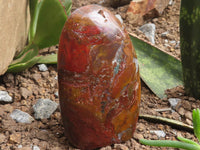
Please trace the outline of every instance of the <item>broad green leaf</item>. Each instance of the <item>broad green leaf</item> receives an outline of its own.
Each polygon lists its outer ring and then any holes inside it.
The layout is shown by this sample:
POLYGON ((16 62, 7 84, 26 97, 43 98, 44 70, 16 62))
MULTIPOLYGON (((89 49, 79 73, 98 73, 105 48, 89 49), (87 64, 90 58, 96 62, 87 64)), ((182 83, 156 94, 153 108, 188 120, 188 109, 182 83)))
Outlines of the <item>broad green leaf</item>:
POLYGON ((179 140, 186 143, 192 144, 198 146, 200 146, 200 145, 193 141, 192 140, 181 137, 177 137, 178 139, 179 140))
POLYGON ((134 47, 137 54, 140 70, 140 75, 142 79, 146 84, 157 96, 161 98, 165 97, 165 90, 184 84, 182 82, 182 73, 181 62, 170 55, 147 43, 137 38, 130 34, 130 37, 132 41, 134 47))
POLYGON ((71 12, 72 2, 71 0, 61 0, 61 2, 65 8, 65 10, 68 16, 69 16, 71 12))
POLYGON ((200 143, 200 110, 198 109, 194 109, 193 112, 193 123, 195 136, 198 138, 198 139, 200 143))
POLYGON ((200 47, 200 0, 189 0, 191 1, 185 0, 181 0, 180 19, 180 40, 181 56, 183 72, 184 89, 187 95, 189 95, 197 99, 200 99, 200 47))
POLYGON ((11 66, 14 65, 18 64, 19 63, 24 63, 28 61, 34 57, 38 55, 39 51, 38 47, 35 45, 31 45, 22 56, 17 59, 16 59, 12 62, 11 66))
POLYGON ((57 0, 41 0, 40 8, 38 16, 36 31, 33 41, 34 44, 38 45, 39 49, 40 49, 54 45, 58 43, 59 41, 59 39, 62 29, 67 18, 67 17, 63 8, 62 4, 57 0))
POLYGON ((48 64, 57 64, 57 54, 50 54, 52 55, 41 56, 41 59, 36 63, 40 63, 43 64, 41 63, 48 64))
POLYGON ((145 145, 153 146, 166 147, 181 148, 187 150, 200 150, 200 146, 199 145, 195 145, 191 144, 178 141, 162 140, 149 140, 142 139, 138 140, 141 141, 139 142, 145 145))
POLYGON ((26 62, 22 63, 20 63, 10 66, 9 67, 7 71, 8 72, 16 73, 19 72, 24 71, 24 70, 29 68, 36 64, 41 58, 39 57, 35 57, 30 60, 26 62))

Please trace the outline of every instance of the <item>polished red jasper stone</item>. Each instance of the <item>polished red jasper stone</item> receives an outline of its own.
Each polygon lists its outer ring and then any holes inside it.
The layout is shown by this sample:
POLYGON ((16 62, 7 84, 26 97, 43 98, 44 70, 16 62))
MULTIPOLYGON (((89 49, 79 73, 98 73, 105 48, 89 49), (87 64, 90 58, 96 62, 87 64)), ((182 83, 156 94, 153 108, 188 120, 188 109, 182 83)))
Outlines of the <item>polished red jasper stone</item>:
POLYGON ((68 19, 65 24, 60 39, 58 57, 58 70, 59 92, 61 111, 63 121, 66 135, 70 143, 79 148, 87 150, 125 141, 131 138, 135 129, 138 117, 141 89, 138 64, 136 55, 130 39, 122 24, 119 21, 109 10, 97 5, 88 5, 75 10, 68 19))

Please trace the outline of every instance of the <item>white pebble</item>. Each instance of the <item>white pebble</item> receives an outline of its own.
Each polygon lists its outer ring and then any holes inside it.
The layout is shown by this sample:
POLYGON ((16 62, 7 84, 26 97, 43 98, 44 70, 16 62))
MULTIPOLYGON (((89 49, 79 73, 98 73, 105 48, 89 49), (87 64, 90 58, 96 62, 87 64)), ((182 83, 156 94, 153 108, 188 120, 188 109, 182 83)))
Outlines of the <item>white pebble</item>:
POLYGON ((160 130, 150 130, 150 133, 155 133, 159 138, 163 137, 163 139, 166 135, 166 133, 164 131, 160 130))
POLYGON ((40 71, 44 72, 48 70, 47 66, 45 64, 41 64, 39 65, 38 66, 40 71))
POLYGON ((141 30, 149 40, 152 44, 155 44, 155 32, 156 28, 155 24, 149 23, 147 24, 146 24, 140 27, 139 30, 141 30))
POLYGON ((7 91, 0 91, 0 102, 4 102, 8 103, 13 101, 11 96, 9 95, 7 91))

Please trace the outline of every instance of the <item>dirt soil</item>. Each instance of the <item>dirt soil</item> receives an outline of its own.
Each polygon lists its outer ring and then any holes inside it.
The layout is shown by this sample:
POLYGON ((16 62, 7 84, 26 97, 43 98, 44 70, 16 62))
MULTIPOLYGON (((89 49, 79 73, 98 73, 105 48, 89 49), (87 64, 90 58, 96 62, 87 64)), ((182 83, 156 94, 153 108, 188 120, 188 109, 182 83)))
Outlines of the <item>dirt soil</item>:
MULTIPOLYGON (((76 148, 69 144, 65 137, 59 108, 53 113, 49 119, 35 120, 30 124, 16 123, 10 116, 10 115, 14 109, 19 109, 22 111, 26 112, 32 116, 34 116, 32 106, 41 98, 48 98, 57 103, 59 103, 59 97, 55 94, 58 90, 57 77, 57 69, 56 65, 48 65, 48 71, 40 72, 37 65, 23 72, 16 74, 7 73, 0 77, 0 90, 7 91, 13 99, 13 103, 0 103, 0 150, 32 150, 33 146, 37 146, 41 150, 75 150, 76 148)), ((142 87, 142 94, 141 99, 140 114, 146 114, 160 116, 181 121, 189 125, 192 125, 192 109, 200 107, 200 101, 194 99, 185 95, 184 88, 181 86, 166 91, 167 97, 163 99, 160 99, 153 94, 143 82, 142 87), (181 100, 176 107, 172 109, 168 100, 170 98, 179 98, 181 100)), ((176 140, 176 136, 182 136, 197 141, 197 140, 191 132, 186 131, 180 127, 175 127, 160 123, 161 122, 153 122, 153 120, 147 121, 140 118, 133 138, 126 142, 121 144, 116 144, 99 149, 102 150, 144 150, 148 149, 155 150, 161 150, 173 149, 171 148, 162 148, 145 146, 140 144, 137 140, 142 138, 149 139, 159 139, 176 140), (163 137, 160 137, 155 134, 153 130, 160 130, 167 134, 163 137)), ((156 25, 156 30, 155 45, 160 48, 170 53, 177 58, 180 58, 179 33, 179 18, 180 0, 174 0, 172 5, 166 8, 162 16, 146 20, 145 23, 151 22, 156 25), (167 36, 163 36, 162 33, 168 31, 167 36)), ((138 29, 139 26, 133 26, 127 18, 126 13, 128 5, 115 8, 107 7, 115 14, 120 14, 128 31, 137 35, 147 40, 143 34, 138 29)), ((77 8, 89 4, 97 4, 101 2, 98 0, 73 0, 73 4, 72 11, 77 8)), ((51 47, 51 48, 43 50, 44 53, 48 53, 57 52, 57 47, 51 47)))

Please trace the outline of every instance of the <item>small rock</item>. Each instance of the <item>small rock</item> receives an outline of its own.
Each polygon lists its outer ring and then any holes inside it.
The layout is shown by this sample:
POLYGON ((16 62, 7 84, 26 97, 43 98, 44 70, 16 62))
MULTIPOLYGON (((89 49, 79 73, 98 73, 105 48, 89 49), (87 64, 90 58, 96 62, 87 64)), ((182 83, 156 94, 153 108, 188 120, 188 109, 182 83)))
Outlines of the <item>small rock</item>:
POLYGON ((175 38, 174 35, 170 34, 167 34, 166 36, 169 40, 173 40, 175 38))
POLYGON ((164 31, 161 35, 161 37, 167 37, 167 36, 169 32, 167 30, 165 33, 164 31))
POLYGON ((22 86, 19 90, 20 93, 23 98, 25 99, 31 95, 33 93, 27 89, 23 87, 22 86))
POLYGON ((170 0, 168 5, 171 6, 172 6, 174 2, 172 1, 174 0, 170 0))
POLYGON ((0 91, 6 91, 6 88, 4 86, 0 86, 0 91))
POLYGON ((58 76, 57 76, 53 79, 58 80, 58 76))
POLYGON ((39 71, 40 71, 44 72, 48 70, 47 66, 44 64, 40 64, 39 66, 38 64, 39 71))
POLYGON ((44 148, 44 150, 48 150, 50 146, 49 147, 49 143, 45 141, 41 141, 38 146, 43 150, 44 148))
POLYGON ((181 107, 178 109, 178 113, 183 116, 185 113, 185 111, 183 107, 181 107))
POLYGON ((100 148, 100 150, 112 150, 112 147, 111 146, 108 146, 100 148))
POLYGON ((175 40, 171 40, 170 43, 171 44, 176 44, 176 41, 175 40))
POLYGON ((190 111, 192 108, 192 107, 190 103, 190 102, 185 100, 185 101, 182 102, 182 104, 183 108, 190 111))
POLYGON ((35 105, 33 105, 33 109, 35 114, 34 115, 35 118, 38 119, 46 119, 50 117, 53 112, 57 109, 58 105, 57 103, 49 99, 39 99, 35 105))
POLYGON ((0 144, 4 143, 6 140, 6 136, 5 135, 0 133, 0 144))
POLYGON ((29 146, 26 146, 24 147, 19 148, 19 147, 15 150, 31 150, 33 149, 29 146))
POLYGON ((163 137, 163 139, 166 135, 166 133, 164 131, 160 130, 150 130, 150 133, 155 133, 158 137, 159 138, 163 137))
POLYGON ((9 96, 8 92, 4 91, 0 91, 0 102, 2 102, 9 103, 13 101, 11 96, 9 96))
POLYGON ((3 75, 3 80, 6 86, 8 87, 12 87, 13 86, 15 81, 14 80, 14 75, 10 73, 7 73, 7 75, 6 73, 4 77, 3 75))
POLYGON ((40 82, 42 77, 41 78, 41 74, 37 73, 36 73, 32 75, 33 80, 37 83, 39 83, 40 82))
POLYGON ((173 119, 181 121, 181 116, 180 118, 179 112, 178 114, 175 110, 173 113, 172 111, 172 117, 173 119))
POLYGON ((193 124, 191 120, 190 119, 186 119, 186 123, 190 125, 192 125, 193 124))
POLYGON ((30 123, 34 120, 32 116, 31 116, 27 113, 17 109, 16 109, 11 113, 10 117, 14 120, 15 120, 19 123, 30 123))
POLYGON ((49 76, 49 72, 43 72, 41 73, 44 78, 47 78, 49 76))
POLYGON ((192 120, 192 112, 188 111, 185 113, 185 117, 191 120, 192 120))
POLYGON ((42 130, 40 131, 36 134, 36 137, 41 140, 48 141, 49 139, 49 134, 47 130, 42 130))
POLYGON ((180 41, 177 41, 176 46, 175 44, 175 49, 178 49, 180 46, 180 41))
POLYGON ((121 23, 122 24, 123 24, 123 20, 121 16, 122 15, 116 14, 115 16, 121 23))
POLYGON ((144 139, 143 135, 142 134, 134 133, 134 136, 133 137, 138 140, 140 139, 144 139))
POLYGON ((33 150, 40 150, 40 148, 38 146, 34 145, 32 149, 33 150))
POLYGON ((167 47, 171 47, 169 44, 165 43, 164 42, 164 46, 167 47))
POLYGON ((169 98, 168 100, 172 108, 175 109, 175 108, 179 101, 181 101, 181 99, 177 98, 169 98))
POLYGON ((114 144, 114 148, 118 150, 129 150, 128 147, 122 144, 114 144))
POLYGON ((6 104, 2 106, 4 110, 4 111, 9 113, 13 111, 13 106, 10 104, 6 104))
POLYGON ((155 44, 155 32, 156 28, 155 24, 149 23, 147 24, 146 24, 140 27, 139 30, 141 30, 149 40, 152 44, 155 44))
POLYGON ((19 133, 15 133, 11 134, 9 139, 11 143, 20 143, 21 141, 21 134, 19 133))
POLYGON ((54 94, 57 99, 59 96, 58 91, 54 93, 54 94))
POLYGON ((23 146, 22 145, 18 145, 18 148, 22 148, 23 146))

